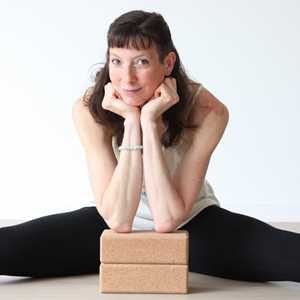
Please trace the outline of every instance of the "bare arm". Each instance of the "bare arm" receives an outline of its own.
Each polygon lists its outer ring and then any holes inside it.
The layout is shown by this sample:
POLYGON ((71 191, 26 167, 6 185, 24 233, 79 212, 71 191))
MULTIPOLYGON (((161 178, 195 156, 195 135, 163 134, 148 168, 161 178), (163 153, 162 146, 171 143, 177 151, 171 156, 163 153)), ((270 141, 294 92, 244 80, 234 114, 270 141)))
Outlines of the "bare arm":
MULTIPOLYGON (((96 204, 96 208, 109 227, 117 231, 129 231, 138 206, 140 196, 142 180, 142 167, 141 150, 131 151, 122 150, 120 154, 119 163, 116 159, 112 147, 112 132, 105 127, 95 122, 89 111, 80 97, 74 104, 72 113, 75 126, 79 135, 84 151, 89 173, 89 177, 96 204)), ((124 130, 123 145, 128 144, 141 144, 141 128, 138 114, 129 114, 124 120, 124 130)))
POLYGON ((155 225, 155 230, 161 232, 167 231, 173 223, 181 217, 184 210, 184 205, 183 201, 179 196, 173 186, 164 156, 163 156, 159 137, 157 123, 145 122, 142 124, 143 136, 143 167, 145 179, 145 185, 155 225))
POLYGON ((144 121, 142 125, 144 145, 143 153, 143 163, 146 189, 149 196, 149 202, 155 223, 156 231, 168 232, 174 229, 187 217, 191 210, 204 181, 210 158, 213 152, 220 140, 228 123, 229 113, 227 108, 208 91, 204 90, 205 91, 199 99, 201 102, 196 111, 193 119, 200 125, 193 137, 191 145, 184 155, 171 179, 162 151, 158 134, 157 124, 148 120, 144 121), (192 172, 196 166, 199 172, 192 172))
MULTIPOLYGON (((108 221, 111 228, 119 232, 130 232, 132 227, 132 223, 138 207, 142 186, 142 159, 141 150, 129 151, 121 150, 118 164, 115 169, 109 184, 105 191, 101 200, 100 209, 108 221)), ((141 145, 141 127, 139 117, 132 116, 125 119, 124 124, 124 133, 122 145, 141 145)))

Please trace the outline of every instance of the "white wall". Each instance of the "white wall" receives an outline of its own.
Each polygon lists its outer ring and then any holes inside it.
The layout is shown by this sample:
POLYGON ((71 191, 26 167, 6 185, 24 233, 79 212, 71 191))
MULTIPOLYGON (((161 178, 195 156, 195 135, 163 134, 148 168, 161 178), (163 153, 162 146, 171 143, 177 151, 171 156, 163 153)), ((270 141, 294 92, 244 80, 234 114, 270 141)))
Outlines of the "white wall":
POLYGON ((299 80, 300 76, 299 1, 252 1, 149 1, 112 1, 108 2, 96 1, 28 1, 0 1, 0 82, 1 99, 0 118, 0 219, 27 219, 77 209, 89 202, 92 197, 84 155, 72 121, 71 112, 72 104, 91 83, 90 76, 93 64, 103 61, 106 47, 106 34, 109 24, 122 13, 134 9, 141 9, 160 12, 169 24, 175 44, 183 62, 190 75, 201 82, 230 109, 230 120, 226 131, 211 160, 207 176, 224 208, 268 221, 300 221, 299 180, 300 153, 299 132, 300 127, 299 80))

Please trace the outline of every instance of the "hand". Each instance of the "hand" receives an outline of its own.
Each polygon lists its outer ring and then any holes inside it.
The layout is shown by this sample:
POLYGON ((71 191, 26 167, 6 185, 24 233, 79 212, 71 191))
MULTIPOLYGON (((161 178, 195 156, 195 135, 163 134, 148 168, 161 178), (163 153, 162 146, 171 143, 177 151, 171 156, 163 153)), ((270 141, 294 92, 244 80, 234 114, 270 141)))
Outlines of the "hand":
POLYGON ((155 91, 152 97, 147 103, 142 106, 141 111, 141 119, 151 121, 156 122, 159 117, 167 110, 174 105, 179 101, 179 97, 177 93, 177 88, 176 79, 172 77, 166 77, 164 80, 155 91))
POLYGON ((105 94, 102 103, 102 108, 113 112, 121 116, 125 119, 130 116, 132 115, 136 115, 140 116, 140 110, 138 107, 134 107, 129 105, 125 103, 118 92, 113 87, 111 82, 109 82, 104 86, 105 92, 105 94))

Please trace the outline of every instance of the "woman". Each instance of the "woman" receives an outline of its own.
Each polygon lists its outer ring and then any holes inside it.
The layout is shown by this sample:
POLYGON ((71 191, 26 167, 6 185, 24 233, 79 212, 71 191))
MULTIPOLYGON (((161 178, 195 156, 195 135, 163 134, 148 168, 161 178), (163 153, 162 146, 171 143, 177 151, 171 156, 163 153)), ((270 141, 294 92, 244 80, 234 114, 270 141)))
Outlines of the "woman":
POLYGON ((211 155, 222 137, 228 121, 228 109, 203 86, 189 79, 183 68, 177 51, 173 44, 168 26, 160 14, 141 11, 132 11, 118 17, 111 25, 108 32, 108 45, 105 65, 97 74, 95 83, 74 106, 73 112, 74 122, 85 151, 95 201, 88 206, 74 211, 46 216, 16 225, 0 228, 0 274, 21 276, 42 277, 64 276, 99 272, 99 237, 104 229, 111 228, 119 232, 129 232, 133 230, 151 229, 160 232, 169 232, 180 228, 189 232, 189 271, 232 279, 252 281, 300 281, 300 234, 278 229, 252 217, 232 212, 222 208, 205 176, 211 155))

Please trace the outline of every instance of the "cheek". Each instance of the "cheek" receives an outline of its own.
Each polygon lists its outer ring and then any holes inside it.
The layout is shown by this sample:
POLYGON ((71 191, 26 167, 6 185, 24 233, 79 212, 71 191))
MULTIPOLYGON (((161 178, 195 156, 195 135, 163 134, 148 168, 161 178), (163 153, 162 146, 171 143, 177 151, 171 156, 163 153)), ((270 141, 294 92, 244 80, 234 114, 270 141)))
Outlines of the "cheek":
POLYGON ((156 73, 143 74, 146 76, 143 76, 143 82, 144 90, 143 95, 144 101, 148 101, 153 95, 155 91, 160 84, 163 80, 164 79, 164 75, 160 74, 156 72, 156 73))
POLYGON ((110 69, 109 74, 110 79, 112 82, 117 80, 118 76, 118 72, 111 70, 110 69))
POLYGON ((148 88, 150 90, 156 89, 163 80, 164 79, 164 75, 159 72, 150 72, 152 73, 144 74, 144 76, 143 76, 145 84, 148 88))

